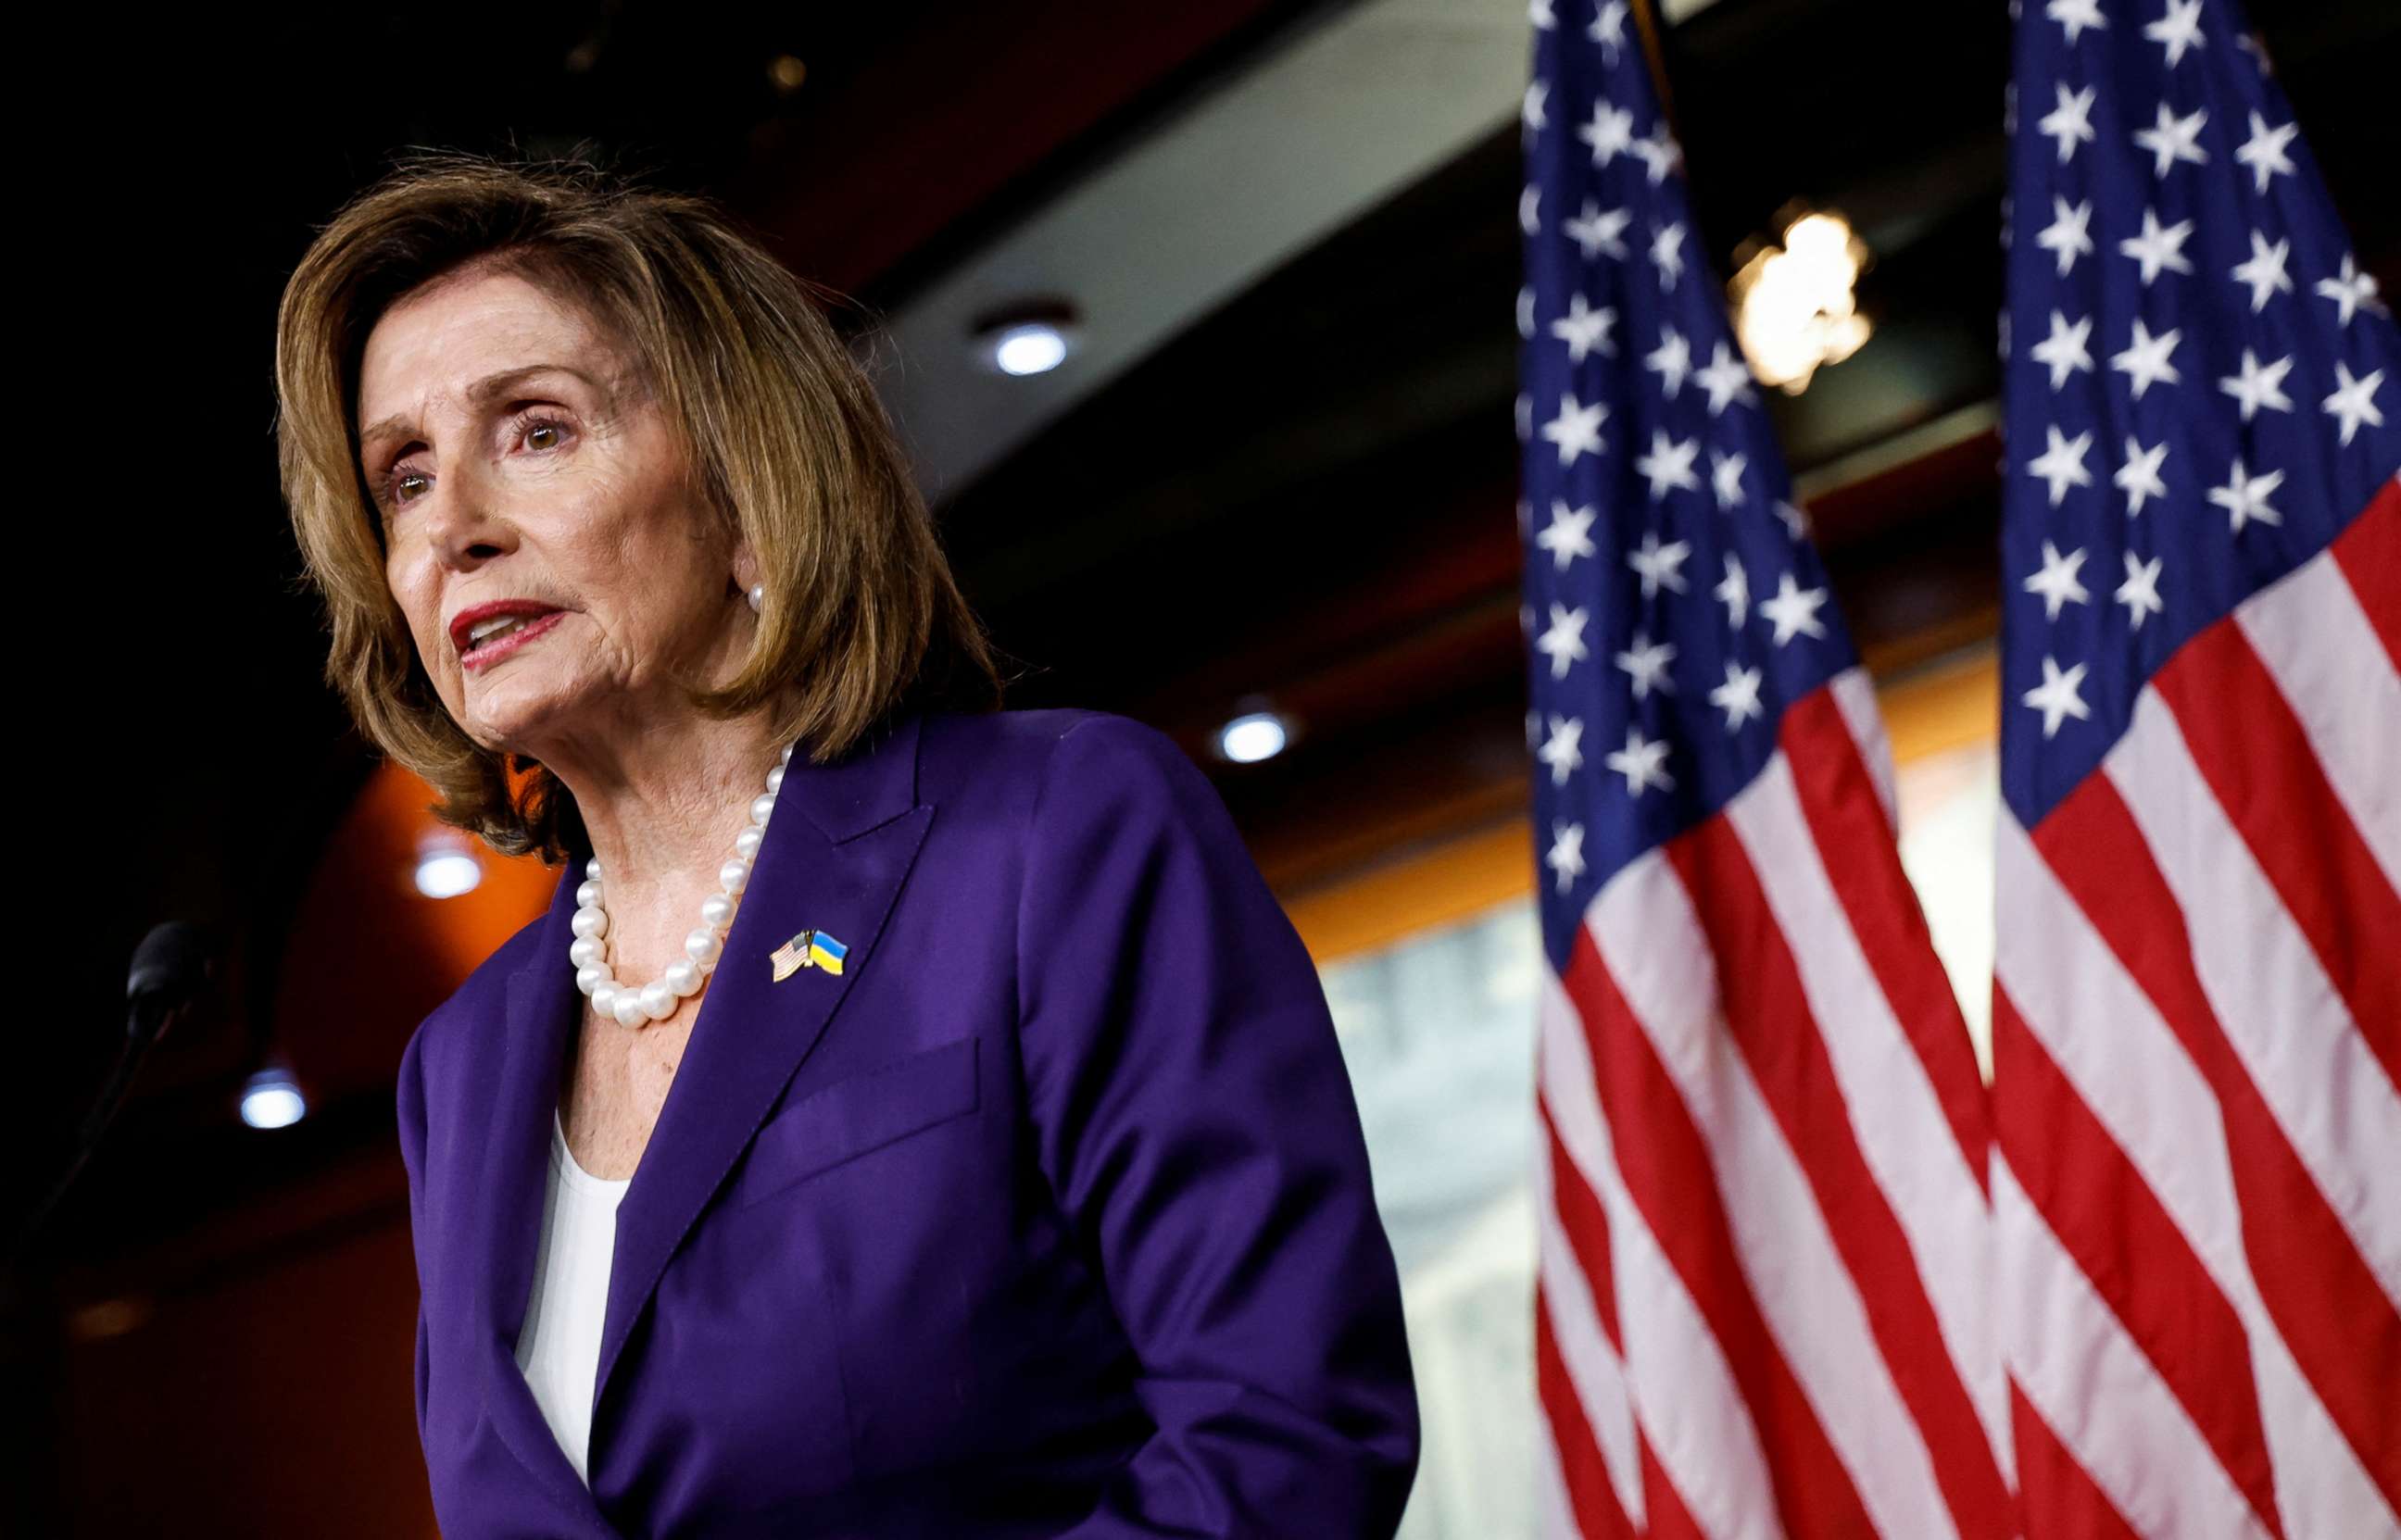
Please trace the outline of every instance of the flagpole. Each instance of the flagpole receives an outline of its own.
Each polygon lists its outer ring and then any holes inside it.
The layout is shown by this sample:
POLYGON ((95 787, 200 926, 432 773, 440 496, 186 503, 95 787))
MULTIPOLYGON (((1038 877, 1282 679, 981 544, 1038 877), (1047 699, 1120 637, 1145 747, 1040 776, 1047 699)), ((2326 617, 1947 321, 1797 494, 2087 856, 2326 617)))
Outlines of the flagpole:
POLYGON ((1660 111, 1671 135, 1681 143, 1682 136, 1665 67, 1661 40, 1661 28, 1655 14, 1653 0, 1629 0, 1660 111))

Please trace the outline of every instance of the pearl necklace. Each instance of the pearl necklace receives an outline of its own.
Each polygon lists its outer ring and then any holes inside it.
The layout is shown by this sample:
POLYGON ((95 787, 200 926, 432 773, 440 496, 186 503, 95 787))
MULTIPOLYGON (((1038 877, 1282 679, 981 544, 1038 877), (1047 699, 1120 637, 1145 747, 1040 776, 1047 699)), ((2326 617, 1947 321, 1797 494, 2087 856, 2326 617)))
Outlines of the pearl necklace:
POLYGON ((603 908, 602 866, 597 858, 587 863, 586 880, 579 886, 569 951, 579 990, 590 998, 597 1012, 629 1029, 667 1017, 679 1008, 682 1000, 697 992, 719 961, 724 935, 763 837, 793 750, 787 744, 767 777, 765 792, 750 803, 750 825, 736 837, 735 852, 719 870, 721 891, 702 902, 700 925, 685 937, 684 956, 656 979, 640 987, 621 985, 612 974, 607 958, 608 918, 603 908))

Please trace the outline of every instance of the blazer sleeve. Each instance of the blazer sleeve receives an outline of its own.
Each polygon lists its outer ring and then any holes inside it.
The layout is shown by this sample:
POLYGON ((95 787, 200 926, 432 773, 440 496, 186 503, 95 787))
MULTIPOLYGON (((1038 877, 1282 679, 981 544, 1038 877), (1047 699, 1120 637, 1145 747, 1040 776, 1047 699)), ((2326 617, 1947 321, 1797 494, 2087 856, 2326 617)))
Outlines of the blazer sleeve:
POLYGON ((1395 1263, 1377 1210, 1357 1107, 1316 970, 1206 777, 1166 735, 1129 717, 1105 714, 1084 719, 1053 744, 1035 806, 1019 925, 1021 1045, 1041 1165, 1103 1281, 1142 1364, 1135 1388, 1157 1430, 1115 1478, 1074 1540, 1127 1540, 1135 1536, 1392 1536, 1418 1467, 1420 1424, 1395 1263))
POLYGON ((424 1033, 421 1028, 410 1040, 401 1060, 395 1093, 396 1125, 407 1182, 413 1251, 420 1286, 417 1315, 413 1381, 417 1420, 422 1450, 426 1444, 426 1413, 430 1344, 423 1299, 425 1248, 428 1233, 424 1212, 426 1125, 419 1054, 424 1033))

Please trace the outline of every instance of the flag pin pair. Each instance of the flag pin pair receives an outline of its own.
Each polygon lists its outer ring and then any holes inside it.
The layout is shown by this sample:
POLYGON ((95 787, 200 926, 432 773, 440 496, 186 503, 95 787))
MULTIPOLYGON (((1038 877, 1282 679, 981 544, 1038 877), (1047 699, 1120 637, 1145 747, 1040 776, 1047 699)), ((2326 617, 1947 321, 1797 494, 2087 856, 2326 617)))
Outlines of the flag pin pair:
POLYGON ((823 930, 803 930, 772 953, 773 980, 779 983, 801 969, 814 966, 837 975, 843 974, 847 947, 823 930))

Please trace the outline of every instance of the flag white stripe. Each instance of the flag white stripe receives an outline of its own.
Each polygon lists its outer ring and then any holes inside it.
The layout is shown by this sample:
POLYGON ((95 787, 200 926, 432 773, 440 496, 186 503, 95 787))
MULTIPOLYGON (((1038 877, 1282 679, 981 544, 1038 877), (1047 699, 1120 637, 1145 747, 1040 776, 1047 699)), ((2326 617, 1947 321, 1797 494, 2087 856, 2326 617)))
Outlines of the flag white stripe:
POLYGON ((1577 1529, 1556 1447, 1546 1434, 1532 1440, 1534 1449, 1537 1526, 1543 1540, 1587 1540, 1577 1529))
POLYGON ((1799 970, 1804 997, 1828 1053, 1861 1155, 1901 1226, 1952 1360, 1994 1448, 2009 1442, 2007 1393, 1985 1298, 1990 1246, 1984 1195, 1956 1142, 1931 1080, 1881 988, 1823 864, 1794 787, 1789 759, 1779 751, 1727 811, 1799 970))
POLYGON ((1833 677, 1827 688, 1869 772, 1888 826, 1897 827, 1897 797, 1890 743, 1876 700, 1873 682, 1865 668, 1856 664, 1833 677))
POLYGON ((1881 1534, 1940 1537, 1956 1535, 1923 1438, 1886 1365, 1859 1297, 1798 1162, 1724 1023, 1711 950, 1681 881, 1659 852, 1638 858, 1604 889, 1592 912, 1591 928, 1606 965, 1670 1076, 1706 1146, 1737 1258, 1765 1325, 1881 1534))
POLYGON ((2318 958, 2202 776, 2169 708, 2148 686, 2136 697, 2132 728, 2104 761, 2104 770, 2123 797, 2179 907, 2192 940, 2193 966, 2225 1034, 2291 1144, 2388 1295, 2401 1304, 2401 1098, 2322 970, 2318 958))
MULTIPOLYGON (((2218 1103, 2180 1043, 2057 880, 2007 811, 1996 821, 1996 857, 2002 907, 1996 972, 2026 1025, 2167 1213, 2243 1325, 2271 1458, 2280 1475, 2279 1502, 2294 1535, 2376 1534, 2393 1520, 2353 1451, 2338 1430, 2264 1306, 2241 1240, 2241 1219, 2218 1103)), ((1996 1234, 1996 1251, 2007 1252, 2010 1241, 1996 1234)))
POLYGON ((2002 1241, 1996 1274, 1996 1307, 2012 1324, 2010 1370, 2027 1399, 2098 1487, 2138 1533, 2156 1540, 2252 1540, 2266 1533, 2183 1407, 2051 1232, 2003 1158, 1995 1159, 1992 1186, 1996 1225, 2002 1241))
POLYGON ((1535 1156, 1540 1194, 1539 1260, 1554 1337, 1621 1506, 1639 1529, 1645 1512, 1632 1406, 1622 1360, 1603 1331, 1591 1280, 1584 1274, 1557 1210, 1547 1140, 1537 1139, 1535 1156))
POLYGON ((2241 1243, 2241 1224, 2220 1111, 2213 1091, 2175 1035, 2041 859, 2021 825, 2006 811, 1996 821, 1996 872, 2002 912, 1996 937, 1996 974, 2030 1029, 2153 1192, 2229 1300, 2257 1297, 2241 1243))
POLYGON ((2390 883, 2401 889, 2401 681, 2332 552, 2322 552, 2280 581, 2247 599, 2233 612, 2236 622, 2296 715, 2322 770, 2390 883))
POLYGON ((1710 1540, 1780 1540, 1783 1533, 1760 1436, 1720 1347, 1687 1289, 1636 1207, 1614 1164, 1610 1125, 1600 1103, 1580 1018, 1560 980, 1545 970, 1540 1025, 1542 1071, 1562 1145, 1599 1198, 1609 1221, 1626 1369, 1640 1425, 1693 1520, 1710 1540))

